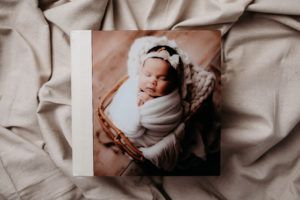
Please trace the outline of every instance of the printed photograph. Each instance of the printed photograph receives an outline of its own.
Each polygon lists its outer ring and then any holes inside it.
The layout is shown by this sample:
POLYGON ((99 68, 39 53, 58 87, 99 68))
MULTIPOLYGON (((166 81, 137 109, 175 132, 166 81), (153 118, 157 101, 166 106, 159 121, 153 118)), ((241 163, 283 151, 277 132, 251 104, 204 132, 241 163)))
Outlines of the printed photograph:
POLYGON ((186 30, 182 31, 92 31, 92 55, 93 129, 93 144, 94 176, 141 176, 145 175, 174 176, 218 176, 220 172, 221 98, 221 35, 219 31, 209 30, 186 30))

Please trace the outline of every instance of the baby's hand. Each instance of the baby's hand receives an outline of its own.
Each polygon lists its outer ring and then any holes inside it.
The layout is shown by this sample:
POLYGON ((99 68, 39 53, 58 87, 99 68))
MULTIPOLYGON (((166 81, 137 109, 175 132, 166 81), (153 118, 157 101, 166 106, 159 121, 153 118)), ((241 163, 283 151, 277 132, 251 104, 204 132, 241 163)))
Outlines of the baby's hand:
POLYGON ((138 93, 138 106, 142 106, 145 102, 151 99, 153 99, 153 97, 152 97, 145 92, 141 91, 138 93))

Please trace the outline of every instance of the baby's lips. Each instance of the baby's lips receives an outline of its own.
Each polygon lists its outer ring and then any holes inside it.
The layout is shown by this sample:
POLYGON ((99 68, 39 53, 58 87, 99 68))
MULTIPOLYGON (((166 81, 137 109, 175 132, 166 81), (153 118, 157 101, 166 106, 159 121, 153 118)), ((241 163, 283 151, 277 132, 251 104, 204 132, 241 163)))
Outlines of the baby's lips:
POLYGON ((156 90, 153 88, 147 87, 146 90, 149 91, 154 92, 156 90))

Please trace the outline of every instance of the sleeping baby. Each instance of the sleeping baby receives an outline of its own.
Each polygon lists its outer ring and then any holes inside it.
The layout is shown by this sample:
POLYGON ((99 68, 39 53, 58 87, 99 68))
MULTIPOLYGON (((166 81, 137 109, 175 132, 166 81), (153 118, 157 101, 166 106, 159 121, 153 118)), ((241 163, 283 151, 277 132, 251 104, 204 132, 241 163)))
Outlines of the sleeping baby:
POLYGON ((179 55, 175 49, 167 45, 162 45, 158 44, 148 50, 144 53, 140 55, 140 65, 137 70, 137 73, 129 73, 129 77, 118 90, 107 110, 107 115, 111 120, 129 139, 134 145, 140 149, 146 158, 159 168, 170 170, 175 163, 165 163, 170 161, 175 162, 178 155, 179 149, 174 132, 175 129, 177 135, 183 135, 183 128, 178 132, 177 127, 182 122, 183 114, 183 109, 181 103, 181 97, 179 92, 180 84, 179 67, 182 63, 179 55), (167 150, 174 151, 167 154, 175 157, 171 159, 169 158, 162 159, 161 154, 167 150))

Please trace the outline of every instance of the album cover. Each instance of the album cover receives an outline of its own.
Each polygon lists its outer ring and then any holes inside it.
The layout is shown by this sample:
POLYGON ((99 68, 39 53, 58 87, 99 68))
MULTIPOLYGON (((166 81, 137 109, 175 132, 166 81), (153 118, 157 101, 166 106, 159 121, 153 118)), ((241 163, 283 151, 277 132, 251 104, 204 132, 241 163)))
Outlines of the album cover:
POLYGON ((174 176, 216 176, 220 174, 220 140, 221 122, 220 118, 221 110, 221 31, 211 30, 140 31, 72 31, 71 35, 72 95, 72 130, 73 172, 74 176, 141 176, 145 175, 174 176))

